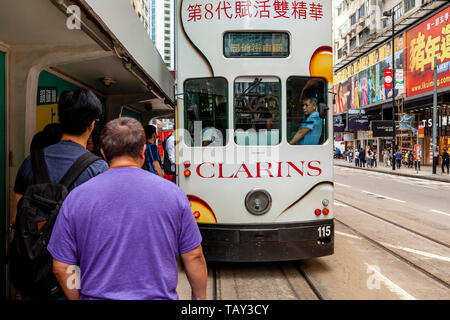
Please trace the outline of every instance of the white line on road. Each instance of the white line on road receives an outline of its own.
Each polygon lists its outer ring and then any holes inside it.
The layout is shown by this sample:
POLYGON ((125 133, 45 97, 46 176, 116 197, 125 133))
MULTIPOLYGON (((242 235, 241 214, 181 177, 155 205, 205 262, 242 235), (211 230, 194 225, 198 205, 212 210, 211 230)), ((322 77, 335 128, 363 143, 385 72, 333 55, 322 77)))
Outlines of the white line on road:
POLYGON ((372 268, 369 264, 365 263, 366 266, 375 273, 377 274, 379 280, 385 283, 389 290, 394 293, 398 295, 401 299, 406 300, 416 300, 416 298, 411 295, 404 290, 396 284, 386 277, 379 272, 376 268, 372 268))
POLYGON ((340 202, 335 200, 334 203, 335 206, 342 207, 348 207, 348 206, 340 202))
POLYGON ((350 188, 352 187, 341 183, 334 182, 336 185, 345 187, 350 188))
POLYGON ((335 231, 335 234, 337 234, 347 237, 355 239, 362 239, 361 237, 357 236, 342 232, 338 231, 335 231))
POLYGON ((390 200, 399 202, 404 203, 406 203, 406 201, 401 200, 397 199, 382 195, 374 193, 374 192, 367 191, 365 190, 361 190, 361 191, 370 195, 374 195, 376 196, 385 198, 390 200))
POLYGON ((450 258, 449 257, 441 256, 433 254, 426 252, 421 251, 409 248, 406 248, 398 246, 393 245, 386 243, 381 242, 381 244, 388 247, 397 249, 412 253, 430 258, 441 260, 445 261, 450 262, 450 258))
MULTIPOLYGON (((450 258, 448 257, 438 255, 413 249, 399 246, 397 246, 382 242, 379 243, 385 246, 392 248, 401 250, 415 254, 423 256, 434 259, 442 260, 443 261, 450 262, 450 258)), ((338 234, 346 237, 360 240, 364 238, 358 236, 338 231, 335 231, 335 234, 338 234)))
POLYGON ((431 211, 437 213, 442 214, 448 216, 450 216, 450 214, 447 213, 442 211, 431 209, 431 211))

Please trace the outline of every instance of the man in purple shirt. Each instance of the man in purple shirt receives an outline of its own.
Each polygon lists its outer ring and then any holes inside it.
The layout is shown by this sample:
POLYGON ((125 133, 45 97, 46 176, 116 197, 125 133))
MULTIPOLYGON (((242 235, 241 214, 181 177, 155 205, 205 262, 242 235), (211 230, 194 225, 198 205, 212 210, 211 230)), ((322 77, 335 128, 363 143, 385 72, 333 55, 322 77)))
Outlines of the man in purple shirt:
POLYGON ((102 133, 101 138, 102 152, 109 165, 108 171, 93 178, 73 190, 65 200, 60 211, 47 249, 53 256, 53 270, 68 299, 124 299, 128 300, 149 299, 179 299, 176 290, 178 279, 177 259, 180 254, 188 280, 192 289, 192 299, 206 299, 207 269, 201 246, 202 239, 197 225, 186 196, 175 184, 149 172, 141 169, 145 158, 145 134, 140 122, 130 118, 119 118, 108 123, 102 133), (72 270, 76 270, 73 266, 79 266, 81 275, 81 287, 74 286, 72 270))

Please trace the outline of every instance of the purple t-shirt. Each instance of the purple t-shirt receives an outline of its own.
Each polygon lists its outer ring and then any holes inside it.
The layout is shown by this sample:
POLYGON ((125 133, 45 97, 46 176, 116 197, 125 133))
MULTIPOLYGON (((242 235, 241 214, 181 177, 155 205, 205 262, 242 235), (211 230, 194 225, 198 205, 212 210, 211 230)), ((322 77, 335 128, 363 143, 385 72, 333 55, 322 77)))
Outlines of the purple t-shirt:
POLYGON ((119 299, 130 300, 153 299, 179 299, 176 290, 178 279, 177 259, 179 255, 191 251, 200 245, 202 240, 200 233, 186 196, 181 189, 171 182, 142 169, 127 167, 123 167, 110 170, 91 179, 70 192, 63 204, 54 227, 48 248, 53 258, 67 264, 80 266, 81 278, 80 299, 119 299))

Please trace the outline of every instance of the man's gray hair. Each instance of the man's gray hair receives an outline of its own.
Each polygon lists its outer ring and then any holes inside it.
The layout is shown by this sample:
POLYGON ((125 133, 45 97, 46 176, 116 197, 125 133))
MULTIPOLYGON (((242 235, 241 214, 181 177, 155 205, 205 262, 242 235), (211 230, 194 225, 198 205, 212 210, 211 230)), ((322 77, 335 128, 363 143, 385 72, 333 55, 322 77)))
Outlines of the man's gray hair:
POLYGON ((101 147, 108 163, 110 163, 112 159, 124 156, 130 157, 134 159, 138 159, 146 142, 144 130, 140 122, 132 118, 124 117, 122 118, 118 118, 108 122, 102 131, 101 136, 101 147))

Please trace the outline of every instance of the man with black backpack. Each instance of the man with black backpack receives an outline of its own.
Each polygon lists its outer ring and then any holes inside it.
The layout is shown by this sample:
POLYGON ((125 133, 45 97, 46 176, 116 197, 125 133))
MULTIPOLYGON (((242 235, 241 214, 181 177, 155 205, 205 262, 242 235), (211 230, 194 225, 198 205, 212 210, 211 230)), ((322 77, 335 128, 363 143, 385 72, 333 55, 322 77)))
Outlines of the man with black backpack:
POLYGON ((176 183, 175 166, 175 141, 173 133, 172 133, 165 139, 164 140, 162 144, 163 145, 164 157, 163 169, 165 174, 170 175, 172 175, 172 182, 176 183))
POLYGON ((52 259, 47 250, 47 245, 60 207, 67 194, 74 188, 99 174, 108 170, 107 162, 89 152, 86 148, 87 142, 102 112, 102 106, 95 94, 87 90, 76 91, 66 91, 61 94, 58 104, 59 119, 63 132, 61 141, 45 148, 36 150, 24 160, 17 174, 14 189, 15 206, 12 220, 11 229, 15 229, 14 238, 9 251, 10 277, 12 283, 17 290, 21 292, 23 299, 57 299, 63 295, 52 272, 52 259))

